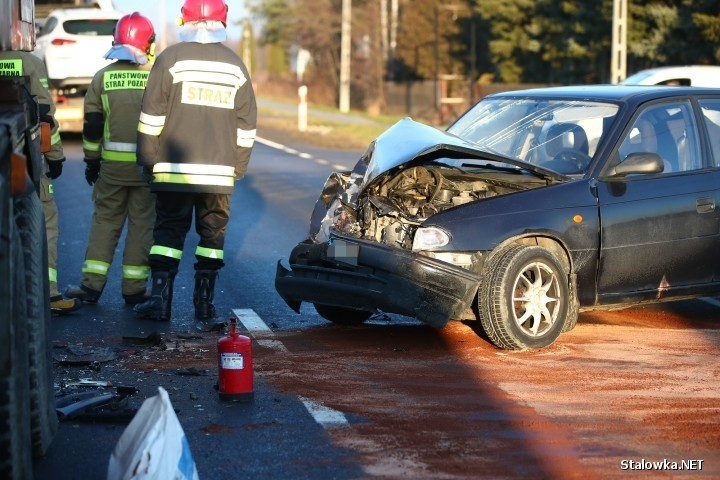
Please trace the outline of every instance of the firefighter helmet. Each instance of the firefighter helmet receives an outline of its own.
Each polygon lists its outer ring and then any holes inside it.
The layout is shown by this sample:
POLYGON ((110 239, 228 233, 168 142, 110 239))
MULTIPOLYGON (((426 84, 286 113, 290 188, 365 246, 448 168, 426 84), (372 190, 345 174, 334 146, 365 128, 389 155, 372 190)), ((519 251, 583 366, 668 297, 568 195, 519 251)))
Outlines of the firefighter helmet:
POLYGON ((150 20, 138 12, 133 13, 122 17, 117 23, 113 35, 113 45, 129 45, 137 48, 145 53, 150 53, 155 38, 155 34, 153 26, 150 20))
POLYGON ((185 0, 181 10, 183 23, 202 21, 219 21, 226 25, 227 17, 228 7, 225 0, 185 0))

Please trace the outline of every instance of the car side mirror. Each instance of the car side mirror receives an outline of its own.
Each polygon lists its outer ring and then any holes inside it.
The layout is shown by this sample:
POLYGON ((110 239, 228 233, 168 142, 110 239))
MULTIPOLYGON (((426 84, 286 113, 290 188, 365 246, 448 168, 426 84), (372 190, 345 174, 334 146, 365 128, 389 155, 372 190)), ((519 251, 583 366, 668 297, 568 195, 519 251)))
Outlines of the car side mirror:
POLYGON ((656 153, 646 152, 630 153, 624 160, 612 168, 608 173, 610 177, 624 177, 631 174, 649 174, 662 173, 664 170, 664 164, 662 158, 656 153))

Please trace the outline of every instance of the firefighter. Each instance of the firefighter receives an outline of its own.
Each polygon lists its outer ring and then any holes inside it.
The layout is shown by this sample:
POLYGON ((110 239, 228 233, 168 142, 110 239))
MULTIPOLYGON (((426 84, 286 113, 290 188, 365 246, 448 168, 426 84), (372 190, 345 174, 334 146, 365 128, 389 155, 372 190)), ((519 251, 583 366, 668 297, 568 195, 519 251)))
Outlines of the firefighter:
POLYGON ((195 251, 195 282, 193 301, 196 319, 201 320, 215 317, 214 290, 218 272, 224 265, 224 243, 234 182, 244 176, 255 139, 257 110, 254 92, 247 69, 237 54, 221 43, 226 39, 227 6, 225 0, 185 0, 182 9, 180 42, 161 52, 152 68, 144 98, 138 128, 138 165, 142 167, 156 195, 156 220, 154 228, 154 243, 150 251, 150 264, 152 272, 151 298, 145 303, 135 306, 134 310, 139 317, 170 320, 174 281, 182 255, 184 242, 193 220, 200 239, 195 251))
POLYGON ((134 305, 147 300, 146 288, 150 270, 148 260, 154 222, 154 195, 136 167, 137 128, 143 94, 149 73, 154 49, 155 32, 151 21, 137 12, 119 18, 114 31, 112 48, 105 54, 105 58, 117 60, 96 73, 86 94, 84 104, 83 149, 86 163, 85 176, 87 183, 92 186, 95 206, 82 273, 82 280, 79 286, 69 286, 64 295, 92 304, 97 303, 106 284, 108 272, 126 220, 127 230, 123 254, 121 290, 125 303, 134 305))
POLYGON ((48 265, 50 304, 51 312, 59 314, 66 314, 77 310, 81 305, 80 301, 66 298, 59 292, 57 284, 57 244, 59 235, 58 216, 58 211, 54 196, 51 180, 55 180, 61 175, 65 158, 59 131, 59 126, 55 118, 55 106, 49 89, 45 64, 29 51, 0 51, 0 61, 2 65, 0 76, 27 76, 30 80, 30 95, 36 97, 39 107, 40 121, 51 124, 51 150, 44 154, 46 174, 41 176, 39 184, 39 194, 44 213, 47 237, 48 265))

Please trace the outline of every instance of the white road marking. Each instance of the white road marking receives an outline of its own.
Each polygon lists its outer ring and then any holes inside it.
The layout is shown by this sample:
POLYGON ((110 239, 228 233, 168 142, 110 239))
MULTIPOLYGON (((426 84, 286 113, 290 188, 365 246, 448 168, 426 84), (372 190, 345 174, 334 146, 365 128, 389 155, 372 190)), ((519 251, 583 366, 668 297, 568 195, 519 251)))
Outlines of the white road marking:
POLYGON ((706 297, 704 297, 699 299, 714 306, 720 307, 720 301, 714 298, 706 297))
MULTIPOLYGON (((348 420, 342 412, 335 410, 303 397, 298 397, 315 421, 324 428, 330 428, 348 425, 348 420)), ((237 317, 239 322, 255 337, 271 337, 275 334, 262 319, 251 309, 239 309, 231 309, 237 317)), ((257 343, 263 347, 277 350, 289 354, 289 350, 279 340, 272 338, 254 338, 257 343)))
POLYGON ((263 347, 266 348, 279 351, 285 353, 289 353, 289 350, 284 345, 281 341, 274 339, 256 339, 257 343, 263 347))
POLYGON ((299 397, 302 402, 315 421, 326 429, 328 428, 344 426, 348 425, 348 421, 343 413, 303 397, 299 397))
POLYGON ((280 341, 276 339, 266 337, 271 337, 275 334, 262 319, 251 309, 232 309, 233 313, 237 316, 238 320, 254 338, 258 345, 285 353, 289 352, 286 346, 280 341))
POLYGON ((256 137, 256 141, 269 147, 274 148, 279 150, 283 150, 285 147, 281 144, 262 138, 258 137, 256 137))
MULTIPOLYGON (((320 165, 330 165, 329 161, 319 158, 317 158, 311 154, 299 151, 276 142, 271 141, 260 137, 256 137, 256 141, 267 146, 284 152, 289 154, 298 156, 301 158, 311 160, 320 165)), ((346 171, 348 167, 336 164, 331 166, 336 170, 346 171)))
POLYGON ((232 309, 233 313, 237 316, 238 319, 249 332, 262 332, 266 333, 272 331, 258 315, 251 309, 232 309))

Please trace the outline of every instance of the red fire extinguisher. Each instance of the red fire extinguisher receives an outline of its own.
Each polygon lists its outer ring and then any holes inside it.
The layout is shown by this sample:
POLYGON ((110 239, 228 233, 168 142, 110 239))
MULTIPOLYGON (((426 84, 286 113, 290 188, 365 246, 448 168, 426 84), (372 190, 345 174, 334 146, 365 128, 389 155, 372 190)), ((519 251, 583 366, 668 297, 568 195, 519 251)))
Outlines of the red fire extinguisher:
POLYGON ((238 401, 251 401, 253 397, 253 376, 252 343, 249 337, 241 335, 237 332, 238 319, 232 315, 229 319, 228 334, 218 340, 218 364, 219 368, 218 383, 219 396, 221 400, 238 401))

